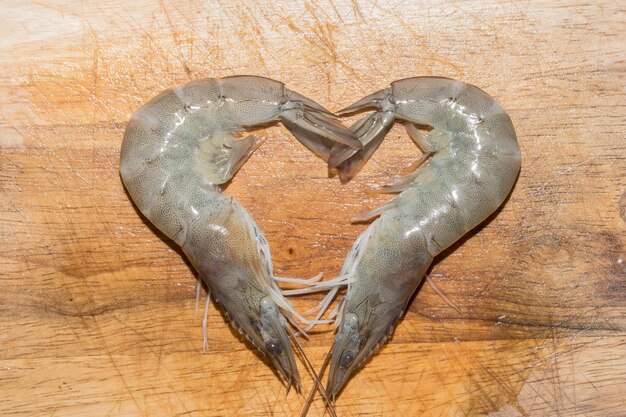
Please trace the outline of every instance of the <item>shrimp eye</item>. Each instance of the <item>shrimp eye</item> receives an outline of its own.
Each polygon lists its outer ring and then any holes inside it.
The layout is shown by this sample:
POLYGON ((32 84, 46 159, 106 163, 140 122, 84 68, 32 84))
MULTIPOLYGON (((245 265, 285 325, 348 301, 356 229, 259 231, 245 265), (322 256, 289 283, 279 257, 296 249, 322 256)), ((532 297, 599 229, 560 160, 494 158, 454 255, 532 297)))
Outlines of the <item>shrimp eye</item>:
POLYGON ((345 351, 342 355, 340 359, 339 364, 341 368, 344 368, 350 365, 354 359, 354 353, 351 351, 345 351))
POLYGON ((282 344, 279 342, 275 340, 269 339, 271 340, 266 341, 265 346, 266 349, 271 355, 276 356, 282 354, 283 350, 282 344))

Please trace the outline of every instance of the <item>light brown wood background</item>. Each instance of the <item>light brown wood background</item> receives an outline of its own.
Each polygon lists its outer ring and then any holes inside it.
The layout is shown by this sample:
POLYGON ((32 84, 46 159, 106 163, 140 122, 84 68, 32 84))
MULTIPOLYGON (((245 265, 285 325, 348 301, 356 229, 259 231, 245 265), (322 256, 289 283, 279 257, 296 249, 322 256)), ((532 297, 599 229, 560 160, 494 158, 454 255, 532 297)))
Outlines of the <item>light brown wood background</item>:
MULTIPOLYGON (((508 110, 516 126, 523 155, 523 169, 511 197, 498 215, 440 258, 431 271, 435 282, 459 308, 454 311, 429 287, 423 285, 390 343, 353 378, 337 402, 338 416, 626 416, 625 274, 626 212, 625 91, 626 25, 625 2, 435 1, 277 1, 2 1, 0 33, 0 414, 16 416, 296 416, 306 399, 285 389, 275 374, 230 328, 214 307, 210 310, 208 353, 202 353, 201 321, 195 318, 195 277, 179 252, 139 216, 125 193, 118 174, 119 149, 126 121, 136 108, 163 89, 196 78, 248 73, 271 77, 335 110, 402 77, 440 74, 473 83, 491 94, 508 110)), ((420 155, 401 128, 396 126, 361 175, 346 187, 327 177, 324 164, 296 142, 283 127, 267 129, 268 142, 249 160, 227 191, 249 209, 269 238, 277 274, 306 277, 321 271, 329 277, 337 273, 352 242, 365 226, 349 224, 350 215, 372 208, 390 197, 366 194, 368 187, 388 180, 420 155)), ((333 340, 329 326, 302 343, 310 359, 319 368, 333 340)), ((316 304, 318 296, 293 300, 301 312, 316 304)), ((321 416, 325 407, 317 396, 308 415, 321 416)), ((312 386, 310 376, 302 375, 305 392, 312 386)))

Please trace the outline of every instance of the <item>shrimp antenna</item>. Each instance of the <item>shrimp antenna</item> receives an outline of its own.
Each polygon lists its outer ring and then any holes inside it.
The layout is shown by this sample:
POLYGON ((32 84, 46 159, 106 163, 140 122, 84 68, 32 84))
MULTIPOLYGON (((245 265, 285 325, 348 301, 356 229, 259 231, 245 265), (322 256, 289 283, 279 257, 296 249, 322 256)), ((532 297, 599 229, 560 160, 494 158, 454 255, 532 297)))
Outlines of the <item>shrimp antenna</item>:
POLYGON ((460 311, 458 307, 451 301, 448 298, 437 286, 432 278, 428 275, 427 277, 426 275, 426 280, 434 291, 441 297, 442 297, 447 304, 453 308, 458 311, 460 311))
MULTIPOLYGON (((298 340, 296 336, 290 328, 286 327, 296 346, 298 351, 302 357, 308 372, 310 373, 314 380, 314 385, 308 398, 305 407, 300 415, 301 417, 306 416, 316 389, 320 392, 324 399, 326 404, 326 407, 332 417, 337 417, 334 408, 325 391, 323 385, 298 340)), ((325 369, 329 357, 328 355, 322 368, 325 369)))
MULTIPOLYGON (((316 391, 316 387, 314 386, 309 393, 305 405, 300 414, 300 417, 306 417, 311 404, 312 404, 316 391)), ((332 353, 332 349, 330 349, 327 354, 318 375, 315 376, 316 381, 320 384, 322 383, 320 381, 323 376, 326 369, 330 361, 332 353)), ((333 405, 330 401, 326 394, 326 392, 323 388, 319 390, 325 398, 328 407, 332 414, 335 415, 333 405)))

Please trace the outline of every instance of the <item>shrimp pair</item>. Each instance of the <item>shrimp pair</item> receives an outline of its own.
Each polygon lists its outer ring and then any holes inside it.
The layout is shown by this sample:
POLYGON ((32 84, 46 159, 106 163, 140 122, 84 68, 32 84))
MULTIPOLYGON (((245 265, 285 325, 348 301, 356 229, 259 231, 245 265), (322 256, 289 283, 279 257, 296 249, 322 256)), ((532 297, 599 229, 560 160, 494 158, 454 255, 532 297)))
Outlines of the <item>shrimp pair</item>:
POLYGON ((496 210, 510 192, 520 169, 520 151, 510 117, 490 96, 473 86, 445 78, 421 77, 396 81, 388 88, 367 96, 338 113, 345 114, 372 108, 376 110, 348 129, 334 119, 332 114, 313 101, 284 87, 282 83, 262 77, 243 76, 194 81, 161 93, 133 114, 125 133, 121 153, 120 172, 125 186, 140 211, 157 227, 180 246, 232 324, 266 355, 288 383, 300 388, 300 380, 288 334, 288 321, 297 326, 296 319, 309 327, 325 321, 320 318, 341 286, 348 285, 347 293, 335 315, 338 329, 333 346, 326 394, 334 399, 360 365, 385 342, 435 257, 496 210), (378 217, 356 240, 337 279, 316 283, 298 279, 291 282, 310 284, 310 288, 282 293, 276 283, 267 240, 248 212, 232 198, 221 193, 219 185, 229 181, 262 141, 252 135, 237 141, 233 136, 247 128, 281 121, 299 141, 339 172, 341 183, 349 181, 372 155, 395 120, 403 121, 411 138, 424 152, 428 159, 414 172, 380 189, 400 195, 382 206, 356 218, 362 220, 378 217), (320 304, 316 319, 307 320, 295 311, 283 294, 312 292, 329 289, 329 293, 320 304), (434 129, 426 136, 422 135, 415 125, 428 125, 434 129))

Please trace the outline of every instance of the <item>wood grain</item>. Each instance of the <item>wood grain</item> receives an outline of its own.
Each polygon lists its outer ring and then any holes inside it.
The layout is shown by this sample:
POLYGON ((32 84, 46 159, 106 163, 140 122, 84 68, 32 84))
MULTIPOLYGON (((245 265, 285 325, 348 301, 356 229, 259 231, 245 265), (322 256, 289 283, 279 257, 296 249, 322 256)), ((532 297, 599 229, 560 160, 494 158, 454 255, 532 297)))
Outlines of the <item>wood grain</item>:
MULTIPOLYGON (((421 288, 390 343, 353 378, 337 402, 337 415, 469 416, 623 416, 626 381, 624 246, 626 242, 625 64, 626 20, 624 2, 435 1, 431 2, 346 0, 294 3, 286 1, 234 2, 64 1, 27 2, 12 0, 0 5, 4 23, 0 28, 0 258, 0 414, 16 416, 157 416, 298 415, 306 396, 288 392, 267 364, 233 333, 214 307, 209 314, 209 352, 203 353, 200 321, 195 317, 195 276, 179 251, 140 216, 125 193, 118 174, 119 149, 125 124, 134 109, 162 90, 191 79, 253 73, 281 80, 293 89, 334 110, 401 77, 435 74, 469 81, 490 93, 508 110, 516 126, 523 154, 522 172, 510 198, 501 211, 438 259, 430 274, 459 310, 450 309, 427 285, 421 288)), ((278 126, 265 131, 270 140, 249 160, 227 191, 249 209, 269 238, 277 274, 306 277, 322 271, 329 277, 337 273, 352 242, 365 226, 349 224, 350 215, 372 208, 390 197, 367 194, 365 190, 394 176, 419 155, 404 132, 396 126, 361 174, 348 186, 326 176, 325 166, 278 126)), ((330 326, 302 343, 311 361, 319 368, 332 342, 330 326)), ((317 296, 293 300, 301 312, 317 303, 317 296)), ((317 396, 308 415, 322 416, 325 406, 317 396)), ((313 385, 310 377, 304 376, 305 391, 313 385)))

